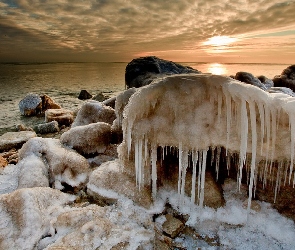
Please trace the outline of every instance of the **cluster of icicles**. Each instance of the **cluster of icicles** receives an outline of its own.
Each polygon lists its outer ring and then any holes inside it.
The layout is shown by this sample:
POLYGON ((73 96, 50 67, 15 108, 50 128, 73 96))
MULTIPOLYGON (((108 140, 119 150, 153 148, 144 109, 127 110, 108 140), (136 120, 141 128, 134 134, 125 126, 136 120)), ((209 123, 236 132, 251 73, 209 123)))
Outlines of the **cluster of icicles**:
MULTIPOLYGON (((157 141, 156 135, 149 136, 149 132, 155 129, 147 129, 143 132, 136 126, 136 122, 142 119, 141 114, 145 115, 149 112, 141 111, 137 118, 133 116, 126 124, 125 137, 129 156, 134 147, 134 154, 136 178, 136 182, 140 189, 145 180, 144 171, 145 167, 151 168, 151 181, 153 198, 157 196, 157 160, 157 148, 162 147, 162 158, 165 157, 165 148, 172 146, 178 149, 179 168, 178 183, 178 192, 181 200, 184 194, 187 167, 192 167, 192 179, 191 202, 195 204, 196 198, 200 207, 204 204, 204 191, 207 151, 212 149, 216 166, 216 173, 218 179, 220 151, 223 146, 226 150, 226 159, 234 158, 237 169, 237 178, 238 190, 241 186, 243 169, 246 167, 249 190, 248 211, 250 210, 252 197, 258 180, 262 182, 265 188, 268 179, 275 190, 274 201, 281 186, 290 183, 292 178, 294 157, 295 117, 290 111, 290 105, 284 109, 282 104, 293 102, 293 98, 283 95, 278 95, 274 98, 258 89, 258 94, 249 90, 256 91, 255 87, 250 87, 243 92, 240 84, 226 85, 221 81, 220 85, 216 84, 208 87, 210 95, 198 98, 199 104, 207 101, 217 110, 216 123, 224 123, 224 138, 223 143, 217 138, 215 145, 206 145, 206 147, 198 148, 198 144, 188 147, 184 145, 186 138, 184 134, 183 141, 174 142, 167 145, 165 141, 157 141), (289 157, 278 157, 276 150, 277 144, 282 144, 280 126, 284 131, 286 122, 288 133, 283 134, 288 140, 289 157), (237 135, 239 143, 232 143, 232 134, 237 135), (198 190, 195 194, 196 186, 198 190)), ((147 109, 155 109, 150 113, 158 115, 156 111, 159 100, 156 96, 153 104, 152 100, 147 109)), ((177 117, 183 114, 177 114, 177 107, 174 112, 177 117)), ((230 164, 228 159, 228 170, 230 164)))

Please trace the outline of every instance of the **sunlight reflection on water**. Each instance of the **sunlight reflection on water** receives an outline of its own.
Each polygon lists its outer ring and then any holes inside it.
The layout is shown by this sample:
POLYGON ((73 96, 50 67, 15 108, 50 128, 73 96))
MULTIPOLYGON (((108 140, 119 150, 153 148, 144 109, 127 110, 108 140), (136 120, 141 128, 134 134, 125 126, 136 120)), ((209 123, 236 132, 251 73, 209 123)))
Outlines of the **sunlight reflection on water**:
POLYGON ((208 64, 208 68, 207 68, 206 72, 217 75, 226 75, 228 72, 225 66, 221 64, 217 63, 211 63, 213 64, 208 64))

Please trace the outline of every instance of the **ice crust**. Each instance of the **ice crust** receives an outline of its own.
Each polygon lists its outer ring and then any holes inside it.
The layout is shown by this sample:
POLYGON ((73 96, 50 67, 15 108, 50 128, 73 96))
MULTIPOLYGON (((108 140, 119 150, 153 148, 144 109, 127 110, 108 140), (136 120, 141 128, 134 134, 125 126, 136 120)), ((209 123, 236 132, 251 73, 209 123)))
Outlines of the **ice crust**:
MULTIPOLYGON (((282 93, 269 93, 251 85, 247 85, 228 77, 204 74, 197 75, 185 75, 169 76, 165 78, 156 80, 150 85, 142 88, 132 95, 124 111, 123 128, 123 142, 119 151, 119 156, 123 162, 134 160, 136 181, 139 188, 152 182, 152 188, 153 196, 156 197, 157 187, 157 178, 155 169, 157 160, 155 150, 160 147, 164 158, 164 151, 166 146, 177 148, 179 159, 179 169, 178 192, 183 197, 183 189, 186 171, 188 167, 188 159, 192 155, 198 155, 193 164, 199 168, 199 177, 193 176, 193 183, 198 186, 198 204, 202 206, 204 197, 203 188, 204 174, 206 166, 201 159, 205 159, 207 150, 220 152, 220 147, 225 147, 228 159, 234 159, 239 165, 238 178, 238 184, 240 188, 243 169, 246 169, 249 180, 249 194, 248 211, 250 207, 252 191, 255 187, 255 183, 260 180, 266 185, 271 175, 275 175, 274 179, 277 184, 276 193, 282 183, 294 183, 293 169, 294 157, 295 125, 295 98, 282 93), (274 172, 273 166, 278 166, 274 172)), ((217 163, 220 156, 217 153, 214 157, 217 163)), ((192 191, 192 201, 196 200, 192 191)), ((218 164, 216 164, 216 171, 218 174, 218 164)))
POLYGON ((88 179, 89 168, 89 164, 87 160, 82 156, 75 151, 63 146, 58 139, 44 138, 37 137, 31 139, 23 145, 19 152, 19 158, 21 161, 33 155, 41 159, 46 165, 48 170, 49 176, 49 181, 55 188, 60 189, 64 189, 63 182, 73 187, 78 187, 86 183, 88 179))

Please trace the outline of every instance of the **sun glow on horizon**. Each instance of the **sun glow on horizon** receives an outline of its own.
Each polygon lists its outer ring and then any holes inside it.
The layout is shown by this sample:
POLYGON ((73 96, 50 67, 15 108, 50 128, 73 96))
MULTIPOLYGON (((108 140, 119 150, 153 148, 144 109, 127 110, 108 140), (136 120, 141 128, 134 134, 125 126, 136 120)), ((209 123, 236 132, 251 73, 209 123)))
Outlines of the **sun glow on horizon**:
POLYGON ((217 47, 222 46, 226 46, 237 41, 238 41, 238 39, 233 37, 225 36, 216 36, 209 38, 207 41, 203 42, 203 45, 207 45, 217 47))

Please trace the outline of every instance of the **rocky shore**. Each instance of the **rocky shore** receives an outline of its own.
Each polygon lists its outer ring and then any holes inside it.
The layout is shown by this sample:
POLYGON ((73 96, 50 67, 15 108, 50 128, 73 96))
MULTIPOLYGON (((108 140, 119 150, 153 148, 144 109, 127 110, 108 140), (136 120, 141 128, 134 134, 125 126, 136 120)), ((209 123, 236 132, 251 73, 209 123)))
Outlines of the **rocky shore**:
POLYGON ((25 116, 44 115, 44 122, 29 129, 21 124, 16 126, 17 132, 8 132, 0 137, 0 217, 3 222, 0 226, 0 249, 158 249, 235 248, 243 236, 244 225, 250 223, 257 236, 253 242, 263 235, 270 235, 260 247, 270 246, 272 240, 291 247, 288 236, 274 236, 265 229, 258 229, 261 223, 268 223, 270 228, 280 225, 287 225, 293 234, 295 216, 293 203, 295 192, 284 173, 292 175, 293 158, 285 155, 290 154, 289 139, 289 119, 293 113, 280 103, 295 96, 295 65, 290 66, 272 80, 264 76, 256 77, 247 72, 237 72, 235 76, 223 77, 203 74, 197 70, 155 57, 133 59, 127 66, 125 78, 127 89, 115 98, 105 98, 99 95, 94 97, 85 90, 81 91, 79 99, 86 100, 77 113, 63 108, 47 95, 28 94, 19 103, 20 113, 25 116), (257 152, 257 166, 253 202, 249 204, 251 156, 253 160, 253 140, 246 145, 244 162, 241 166, 239 153, 242 130, 235 129, 233 120, 242 118, 243 97, 247 102, 244 115, 249 117, 249 137, 254 135, 251 98, 254 98, 257 121, 257 134, 264 142, 257 141, 261 155, 257 152), (279 117, 266 105, 282 105, 279 117), (261 107, 255 96, 266 100, 261 107), (277 214, 271 206, 289 219, 277 214), (239 191, 236 182, 240 177, 239 191), (226 137, 230 131, 233 136, 226 137), (269 135, 275 132, 276 137, 269 135), (227 85, 235 87, 227 89, 227 85), (230 238, 236 235, 236 240, 230 238))

